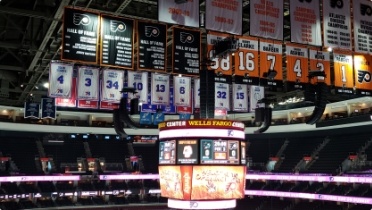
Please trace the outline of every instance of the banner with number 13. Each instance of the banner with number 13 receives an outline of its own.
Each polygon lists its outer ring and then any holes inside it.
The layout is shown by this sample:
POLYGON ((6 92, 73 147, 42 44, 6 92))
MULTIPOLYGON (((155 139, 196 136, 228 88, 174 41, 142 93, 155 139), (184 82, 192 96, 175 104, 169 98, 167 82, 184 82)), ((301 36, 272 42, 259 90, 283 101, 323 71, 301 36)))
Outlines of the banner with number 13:
POLYGON ((170 99, 170 77, 169 75, 153 73, 151 79, 152 77, 151 84, 151 104, 154 105, 169 105, 170 99))

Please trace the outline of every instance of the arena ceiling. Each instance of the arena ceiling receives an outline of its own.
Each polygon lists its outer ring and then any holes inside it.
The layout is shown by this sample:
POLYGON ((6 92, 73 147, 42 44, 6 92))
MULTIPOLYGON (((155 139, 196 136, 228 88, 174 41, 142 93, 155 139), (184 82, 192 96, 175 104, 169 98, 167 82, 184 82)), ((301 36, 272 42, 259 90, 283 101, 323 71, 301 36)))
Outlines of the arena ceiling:
MULTIPOLYGON (((43 87, 43 84, 48 81, 49 64, 51 60, 59 60, 62 38, 62 22, 63 10, 65 6, 74 6, 79 8, 83 8, 136 19, 157 20, 158 16, 157 0, 21 0, 0 0, 0 105, 11 106, 22 106, 25 100, 29 98, 31 94, 37 100, 41 97, 47 95, 47 88, 43 87)), ((249 34, 249 0, 243 0, 243 34, 249 34)), ((289 0, 285 0, 284 21, 284 33, 285 41, 289 41, 290 28, 289 21, 289 0)), ((299 93, 289 93, 284 90, 270 92, 275 96, 284 97, 287 95, 296 95, 299 93)), ((205 14, 205 0, 200 0, 200 12, 205 14)), ((332 95, 330 101, 339 101, 345 99, 339 96, 332 95)), ((173 40, 169 40, 169 47, 173 40)))

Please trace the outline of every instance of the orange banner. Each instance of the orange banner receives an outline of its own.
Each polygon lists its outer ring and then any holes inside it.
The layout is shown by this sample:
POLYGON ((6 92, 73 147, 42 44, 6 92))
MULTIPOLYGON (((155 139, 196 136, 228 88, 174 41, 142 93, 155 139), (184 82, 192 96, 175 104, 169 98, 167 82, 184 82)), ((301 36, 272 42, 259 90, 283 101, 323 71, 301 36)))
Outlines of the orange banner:
POLYGON ((291 82, 302 83, 307 83, 308 81, 308 49, 305 47, 297 45, 291 44, 287 44, 286 47, 287 70, 287 81, 291 82))
POLYGON ((244 198, 245 178, 245 166, 193 166, 192 190, 191 199, 194 200, 234 199, 239 199, 244 198))
POLYGON ((182 181, 183 195, 183 199, 186 200, 191 200, 192 182, 193 167, 191 166, 181 166, 182 181))
POLYGON ((335 87, 352 88, 354 84, 353 79, 353 64, 352 55, 348 54, 342 54, 334 52, 334 83, 335 87))
POLYGON ((372 90, 371 74, 372 72, 372 59, 371 55, 354 55, 354 60, 355 78, 355 85, 357 89, 370 90, 372 90))
POLYGON ((260 49, 259 53, 260 57, 260 73, 261 77, 270 70, 274 70, 278 73, 277 74, 274 79, 275 80, 283 80, 282 65, 282 45, 280 42, 272 41, 260 41, 260 49))
POLYGON ((182 176, 180 166, 159 166, 159 178, 160 182, 161 196, 164 197, 178 199, 184 199, 184 196, 182 186, 182 176))
POLYGON ((226 55, 220 57, 216 57, 215 54, 214 46, 220 41, 225 39, 229 37, 230 35, 222 33, 212 32, 208 32, 207 37, 207 58, 211 60, 214 64, 212 66, 208 66, 208 70, 214 70, 216 73, 220 72, 224 75, 232 75, 232 55, 233 54, 229 53, 226 55))
POLYGON ((328 52, 320 51, 312 49, 311 48, 309 52, 310 64, 310 70, 317 70, 324 71, 326 76, 325 78, 323 77, 317 77, 316 80, 318 82, 324 82, 328 85, 330 86, 331 84, 330 65, 330 53, 328 52))
POLYGON ((259 70, 258 65, 259 67, 258 54, 258 39, 253 37, 239 37, 238 40, 238 45, 239 47, 234 57, 235 61, 235 66, 234 71, 235 75, 240 76, 259 77, 259 70))

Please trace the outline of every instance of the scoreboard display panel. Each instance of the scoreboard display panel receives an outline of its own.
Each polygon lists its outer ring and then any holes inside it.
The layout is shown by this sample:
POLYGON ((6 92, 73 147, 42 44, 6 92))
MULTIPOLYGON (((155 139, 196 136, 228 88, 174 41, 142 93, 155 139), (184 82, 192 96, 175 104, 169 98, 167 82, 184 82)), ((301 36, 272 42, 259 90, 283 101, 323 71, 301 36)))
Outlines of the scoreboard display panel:
POLYGON ((168 141, 164 141, 159 143, 159 164, 175 164, 176 160, 176 142, 175 140, 172 140, 168 141))
POLYGON ((239 141, 233 140, 219 140, 201 139, 200 142, 200 160, 201 164, 239 164, 239 160, 240 160, 239 156, 240 154, 239 150, 240 146, 239 141))
POLYGON ((197 164, 198 162, 198 140, 194 139, 189 139, 191 140, 177 140, 177 164, 197 164))

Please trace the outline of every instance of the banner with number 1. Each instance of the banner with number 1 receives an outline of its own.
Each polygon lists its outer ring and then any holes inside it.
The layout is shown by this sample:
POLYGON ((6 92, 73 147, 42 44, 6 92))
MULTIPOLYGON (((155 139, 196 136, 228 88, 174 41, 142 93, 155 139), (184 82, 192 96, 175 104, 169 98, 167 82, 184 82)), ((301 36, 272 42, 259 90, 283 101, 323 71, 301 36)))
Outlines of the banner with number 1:
POLYGON ((174 105, 179 106, 191 106, 191 78, 189 77, 184 77, 174 76, 173 80, 174 86, 174 105))
POLYGON ((119 102, 122 97, 122 93, 119 91, 122 91, 123 87, 124 77, 124 71, 107 69, 103 71, 102 80, 101 97, 101 101, 119 102))
POLYGON ((152 77, 151 84, 151 104, 154 105, 168 105, 170 101, 170 77, 169 75, 161 74, 157 74, 153 73, 151 79, 152 77))
POLYGON ((73 90, 72 89, 73 66, 73 64, 69 64, 56 62, 51 62, 50 64, 49 81, 49 89, 48 93, 49 97, 68 98, 70 98, 73 90))
POLYGON ((142 72, 128 71, 127 73, 128 79, 127 77, 128 87, 132 87, 135 88, 137 93, 135 94, 128 94, 128 98, 132 99, 133 98, 139 98, 139 103, 146 104, 148 103, 148 72, 142 72))

